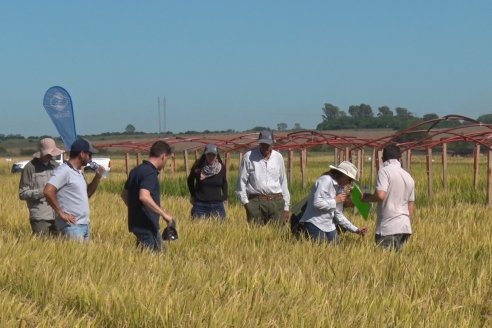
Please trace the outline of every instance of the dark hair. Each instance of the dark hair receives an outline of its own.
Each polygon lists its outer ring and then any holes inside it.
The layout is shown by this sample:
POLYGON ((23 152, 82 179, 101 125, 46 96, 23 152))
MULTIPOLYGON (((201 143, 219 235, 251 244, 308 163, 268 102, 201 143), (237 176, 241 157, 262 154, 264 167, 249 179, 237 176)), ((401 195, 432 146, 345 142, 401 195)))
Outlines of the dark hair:
MULTIPOLYGON (((196 160, 191 169, 192 172, 198 169, 201 170, 205 164, 206 162, 206 154, 202 154, 200 158, 196 160)), ((222 165, 223 163, 219 153, 217 153, 217 159, 222 165)))
POLYGON ((390 144, 383 149, 382 159, 385 161, 392 159, 398 159, 398 161, 401 157, 401 152, 400 148, 396 145, 394 144, 390 144))
POLYGON ((166 142, 159 140, 152 144, 149 154, 150 157, 158 157, 162 155, 163 154, 170 155, 172 151, 170 145, 166 142))
POLYGON ((70 151, 69 154, 69 159, 72 159, 78 157, 78 155, 83 151, 70 151))

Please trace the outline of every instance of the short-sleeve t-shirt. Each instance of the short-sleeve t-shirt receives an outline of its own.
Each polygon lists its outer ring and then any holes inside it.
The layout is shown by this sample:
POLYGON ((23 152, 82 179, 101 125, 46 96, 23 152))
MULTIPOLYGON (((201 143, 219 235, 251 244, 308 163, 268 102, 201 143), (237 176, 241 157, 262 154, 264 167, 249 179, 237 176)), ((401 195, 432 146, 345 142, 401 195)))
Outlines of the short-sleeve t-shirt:
POLYGON ((376 234, 384 236, 398 234, 411 234, 412 231, 408 207, 408 202, 415 202, 415 184, 413 179, 408 172, 405 171, 398 160, 393 159, 385 162, 383 167, 379 170, 376 190, 386 191, 386 196, 384 201, 378 203, 378 211, 376 229, 376 234))
POLYGON ((140 189, 145 189, 149 191, 152 198, 156 204, 160 206, 160 186, 158 176, 159 173, 153 164, 147 161, 143 161, 143 163, 131 170, 128 178, 125 184, 124 188, 127 192, 128 198, 128 227, 130 232, 149 231, 156 233, 159 233, 159 215, 151 210, 145 207, 139 198, 140 189))
MULTIPOLYGON (((57 199, 62 210, 67 213, 72 214, 76 219, 76 224, 89 224, 90 220, 90 215, 89 200, 87 190, 87 185, 83 173, 65 162, 56 168, 48 181, 48 183, 54 186, 57 190, 57 199)), ((57 218, 57 221, 62 219, 57 218)))

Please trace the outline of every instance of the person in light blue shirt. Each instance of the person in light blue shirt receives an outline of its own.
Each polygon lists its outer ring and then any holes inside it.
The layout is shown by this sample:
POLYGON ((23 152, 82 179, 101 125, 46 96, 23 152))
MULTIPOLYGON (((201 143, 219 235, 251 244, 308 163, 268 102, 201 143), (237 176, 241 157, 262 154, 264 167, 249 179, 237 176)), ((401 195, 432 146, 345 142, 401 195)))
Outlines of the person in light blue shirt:
POLYGON ((310 238, 317 241, 322 242, 338 243, 339 239, 336 228, 336 224, 353 233, 363 236, 367 233, 367 228, 359 228, 354 225, 347 219, 343 213, 343 205, 349 193, 347 189, 356 178, 357 174, 357 169, 351 162, 345 161, 336 166, 330 165, 330 170, 317 179, 309 196, 307 206, 300 220, 310 238))

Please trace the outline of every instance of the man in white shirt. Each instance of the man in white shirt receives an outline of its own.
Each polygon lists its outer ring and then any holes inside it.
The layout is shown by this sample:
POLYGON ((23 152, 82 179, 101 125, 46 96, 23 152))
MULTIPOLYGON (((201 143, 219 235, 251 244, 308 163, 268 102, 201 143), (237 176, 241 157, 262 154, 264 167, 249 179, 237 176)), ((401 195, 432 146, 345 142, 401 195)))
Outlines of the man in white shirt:
POLYGON ((245 208, 248 222, 263 225, 271 221, 280 224, 289 220, 290 194, 288 188, 284 162, 282 155, 277 151, 273 149, 274 138, 272 132, 266 130, 259 133, 259 146, 245 153, 242 160, 237 184, 236 193, 240 199, 245 208))
POLYGON ((387 145, 383 151, 383 167, 379 170, 375 194, 364 194, 364 200, 378 202, 375 241, 378 246, 396 250, 400 250, 403 245, 410 237, 412 233, 411 220, 415 210, 415 184, 413 178, 400 166, 401 152, 399 147, 395 145, 387 145))

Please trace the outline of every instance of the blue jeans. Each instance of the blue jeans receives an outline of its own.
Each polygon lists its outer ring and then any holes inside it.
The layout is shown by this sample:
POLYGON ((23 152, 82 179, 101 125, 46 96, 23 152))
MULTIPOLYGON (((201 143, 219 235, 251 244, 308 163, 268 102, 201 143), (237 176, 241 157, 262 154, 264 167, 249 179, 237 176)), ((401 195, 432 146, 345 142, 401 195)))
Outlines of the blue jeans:
POLYGON ((208 202, 194 201, 192 209, 191 214, 193 218, 208 218, 214 216, 218 217, 221 219, 225 219, 226 215, 224 206, 223 202, 208 202))
POLYGON ((309 222, 305 222, 304 225, 307 232, 310 238, 315 241, 321 242, 325 242, 337 244, 340 242, 338 235, 336 230, 335 230, 328 232, 323 231, 313 224, 309 222))
POLYGON ((60 228, 59 227, 61 235, 69 239, 74 240, 86 242, 88 242, 90 237, 90 225, 88 224, 74 224, 68 225, 68 224, 64 226, 60 228))
POLYGON ((161 245, 162 245, 161 241, 162 239, 160 235, 153 232, 149 230, 140 229, 137 231, 132 231, 134 235, 135 235, 137 239, 137 243, 136 244, 138 248, 143 249, 147 249, 151 251, 158 252, 162 250, 161 245))

